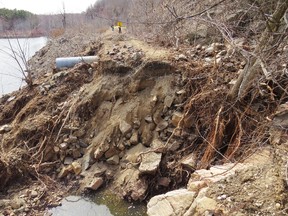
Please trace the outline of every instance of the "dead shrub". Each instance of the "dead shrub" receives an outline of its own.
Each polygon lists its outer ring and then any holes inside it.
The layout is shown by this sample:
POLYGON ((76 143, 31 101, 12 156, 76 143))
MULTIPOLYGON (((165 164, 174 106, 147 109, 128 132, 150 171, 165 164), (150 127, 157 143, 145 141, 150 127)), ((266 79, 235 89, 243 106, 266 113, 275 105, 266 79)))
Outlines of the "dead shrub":
POLYGON ((63 28, 59 28, 55 29, 52 29, 49 34, 50 37, 53 38, 57 38, 61 36, 65 33, 65 29, 63 28))

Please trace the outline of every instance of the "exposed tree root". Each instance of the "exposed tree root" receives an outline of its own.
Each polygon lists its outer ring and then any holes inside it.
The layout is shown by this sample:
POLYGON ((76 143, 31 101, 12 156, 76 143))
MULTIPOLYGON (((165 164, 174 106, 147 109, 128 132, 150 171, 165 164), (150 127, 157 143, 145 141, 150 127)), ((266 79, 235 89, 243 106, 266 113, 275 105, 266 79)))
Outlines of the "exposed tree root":
POLYGON ((225 124, 225 120, 221 118, 221 114, 223 109, 222 105, 216 115, 214 122, 210 122, 213 124, 212 130, 208 136, 207 141, 206 139, 207 145, 207 146, 204 152, 204 155, 202 156, 199 168, 207 168, 210 164, 211 160, 215 157, 215 152, 217 152, 223 156, 218 150, 223 141, 224 137, 225 124))
MULTIPOLYGON (((243 135, 243 131, 240 117, 236 114, 236 118, 232 119, 234 120, 229 120, 235 122, 233 126, 234 126, 233 131, 233 133, 231 137, 230 143, 225 154, 225 163, 226 162, 230 161, 234 156, 240 147, 241 143, 241 139, 243 135), (228 161, 226 161, 227 158, 228 161)), ((231 131, 231 128, 230 129, 231 131)))

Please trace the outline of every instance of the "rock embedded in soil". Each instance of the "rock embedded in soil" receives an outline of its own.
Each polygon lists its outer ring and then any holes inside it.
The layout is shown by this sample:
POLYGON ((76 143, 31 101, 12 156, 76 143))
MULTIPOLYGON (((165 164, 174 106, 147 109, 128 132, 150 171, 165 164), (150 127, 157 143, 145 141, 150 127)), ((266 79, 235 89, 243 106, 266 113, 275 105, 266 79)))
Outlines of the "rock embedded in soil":
POLYGON ((149 125, 145 125, 145 126, 142 131, 141 136, 141 138, 143 145, 148 146, 150 146, 151 142, 153 138, 153 134, 150 129, 149 125))
POLYGON ((72 171, 73 171, 72 165, 68 165, 68 166, 63 167, 58 175, 58 179, 59 177, 60 179, 65 177, 72 171))
POLYGON ((38 192, 36 190, 32 190, 30 193, 31 198, 34 198, 38 196, 38 192))
POLYGON ((64 142, 71 143, 76 143, 78 140, 79 139, 75 136, 71 135, 66 139, 65 138, 64 142))
POLYGON ((165 148, 165 143, 158 139, 154 139, 151 144, 151 147, 154 149, 159 149, 160 151, 161 148, 165 148))
POLYGON ((141 124, 140 120, 134 120, 133 123, 133 128, 137 130, 138 129, 139 129, 141 124))
POLYGON ((8 132, 12 130, 12 126, 8 124, 0 126, 0 134, 3 134, 8 132))
POLYGON ((131 55, 131 59, 133 59, 133 61, 139 61, 141 59, 142 55, 142 53, 140 52, 136 52, 131 55))
POLYGON ((138 133, 136 130, 134 133, 133 131, 131 138, 130 139, 130 143, 133 145, 135 145, 139 143, 138 134, 138 133))
POLYGON ((201 190, 202 188, 207 187, 207 182, 206 184, 205 180, 201 181, 191 181, 187 184, 187 188, 189 191, 193 191, 197 192, 201 190))
POLYGON ((181 61, 188 61, 187 55, 186 57, 184 54, 181 54, 179 55, 174 59, 181 61))
POLYGON ((160 124, 163 120, 162 115, 163 115, 163 111, 160 109, 158 109, 154 111, 153 114, 153 121, 156 125, 160 124))
POLYGON ((173 113, 172 118, 172 125, 175 127, 177 127, 180 121, 183 117, 183 113, 179 112, 177 112, 177 111, 173 113))
POLYGON ((103 150, 101 148, 97 148, 94 153, 94 158, 95 160, 99 160, 104 154, 103 150))
POLYGON ((11 201, 9 205, 13 208, 11 209, 16 209, 14 210, 21 208, 21 205, 22 207, 25 203, 25 200, 20 198, 15 198, 12 200, 11 201))
POLYGON ((105 158, 109 158, 115 155, 119 155, 120 152, 119 151, 115 146, 111 146, 113 147, 110 147, 108 151, 105 152, 105 158))
POLYGON ((7 199, 0 199, 0 207, 4 209, 6 207, 10 205, 11 200, 7 199))
POLYGON ((87 189, 96 190, 102 185, 104 181, 103 178, 99 177, 95 177, 89 184, 90 185, 86 186, 87 189))
POLYGON ((61 143, 59 146, 60 149, 62 150, 66 150, 68 148, 68 144, 66 143, 61 143))
POLYGON ((182 89, 176 92, 177 95, 182 95, 186 94, 186 90, 184 89, 182 89))
POLYGON ((108 171, 107 164, 104 162, 97 162, 92 165, 91 166, 88 170, 82 172, 81 175, 86 177, 87 176, 89 177, 94 176, 101 176, 106 172, 108 171))
POLYGON ((155 173, 158 168, 160 164, 162 155, 161 153, 149 152, 141 155, 141 163, 139 167, 139 171, 143 174, 155 174, 155 173))
POLYGON ((76 175, 79 175, 81 173, 82 169, 82 168, 79 162, 75 161, 74 162, 73 161, 71 165, 73 170, 76 175))
POLYGON ((120 123, 119 128, 122 134, 125 135, 131 131, 132 130, 132 126, 128 123, 126 121, 122 120, 120 123))
POLYGON ((81 151, 81 149, 77 148, 78 149, 73 149, 72 152, 73 158, 76 159, 80 158, 82 156, 81 151))
POLYGON ((86 152, 82 158, 82 166, 83 170, 87 170, 93 162, 94 159, 92 155, 91 157, 91 154, 92 150, 90 150, 86 152))
POLYGON ((111 170, 109 170, 107 164, 103 162, 99 163, 95 162, 88 170, 81 172, 81 176, 83 177, 80 181, 80 191, 84 191, 85 189, 89 189, 96 190, 102 185, 104 181, 104 177, 102 176, 105 176, 105 179, 112 179, 115 173, 111 170), (109 178, 109 175, 111 175, 111 178, 109 178))
POLYGON ((174 100, 174 97, 170 95, 167 95, 164 100, 164 104, 166 108, 167 106, 169 109, 172 105, 174 100))
POLYGON ((209 54, 209 56, 213 54, 215 50, 214 47, 215 46, 209 46, 211 47, 207 47, 205 50, 207 57, 209 54))
POLYGON ((153 121, 152 117, 153 116, 149 115, 145 117, 145 121, 148 123, 152 123, 153 121))
POLYGON ((68 165, 72 164, 73 160, 73 158, 69 157, 65 157, 64 161, 64 165, 68 165))
POLYGON ((89 145, 85 142, 81 140, 79 142, 80 147, 83 148, 87 148, 89 145))
POLYGON ((162 131, 168 127, 169 123, 166 121, 164 120, 162 121, 157 125, 156 130, 157 132, 162 131))
POLYGON ((176 140, 172 142, 169 142, 167 146, 169 151, 175 151, 179 149, 181 145, 181 144, 182 143, 177 140, 176 140))
POLYGON ((196 168, 197 162, 197 158, 195 154, 193 153, 189 155, 184 158, 181 162, 181 164, 182 166, 191 170, 195 170, 196 168))
POLYGON ((118 165, 120 160, 118 155, 115 155, 113 156, 109 158, 108 158, 106 162, 111 165, 118 165))
POLYGON ((149 148, 146 147, 142 144, 140 143, 135 146, 129 149, 126 153, 123 159, 121 160, 124 160, 128 162, 135 163, 139 162, 138 161, 138 158, 140 154, 141 153, 146 152, 149 148))

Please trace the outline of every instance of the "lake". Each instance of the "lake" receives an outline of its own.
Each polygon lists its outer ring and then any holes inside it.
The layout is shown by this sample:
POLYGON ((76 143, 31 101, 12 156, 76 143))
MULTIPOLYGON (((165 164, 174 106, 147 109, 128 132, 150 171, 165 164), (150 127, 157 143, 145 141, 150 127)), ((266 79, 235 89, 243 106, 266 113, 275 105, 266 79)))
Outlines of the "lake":
MULTIPOLYGON (((25 85, 25 82, 22 80, 23 76, 21 72, 20 66, 18 64, 16 60, 13 56, 13 50, 17 56, 20 54, 22 50, 26 60, 30 59, 34 55, 36 51, 40 50, 42 47, 46 45, 47 41, 47 37, 39 37, 37 38, 31 38, 9 39, 0 39, 0 97, 3 95, 19 89, 20 88, 25 85), (9 42, 10 40, 11 48, 9 42)), ((17 60, 18 60, 21 67, 24 67, 24 61, 18 56, 17 60)))

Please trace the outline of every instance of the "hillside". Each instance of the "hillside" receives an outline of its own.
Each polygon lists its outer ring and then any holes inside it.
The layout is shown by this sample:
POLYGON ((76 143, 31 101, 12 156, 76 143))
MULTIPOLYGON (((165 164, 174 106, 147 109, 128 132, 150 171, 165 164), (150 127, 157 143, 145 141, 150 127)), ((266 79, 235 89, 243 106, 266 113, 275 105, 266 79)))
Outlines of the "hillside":
MULTIPOLYGON (((286 143, 287 93, 287 43, 284 17, 288 6, 286 1, 277 1, 278 6, 264 13, 272 13, 275 22, 267 21, 269 28, 254 16, 249 18, 249 24, 234 25, 238 12, 233 19, 224 19, 235 27, 233 35, 223 33, 204 25, 198 20, 202 30, 192 25, 187 29, 188 18, 183 19, 181 30, 169 29, 161 36, 160 32, 151 25, 138 34, 138 26, 128 25, 121 34, 108 28, 100 33, 82 32, 75 34, 68 31, 60 37, 53 40, 36 54, 29 62, 33 71, 33 85, 1 98, 0 129, 1 146, 0 150, 1 214, 6 215, 43 215, 47 208, 59 205, 62 198, 69 194, 96 193, 100 188, 111 191, 127 201, 147 203, 148 216, 170 215, 287 215, 287 148, 286 143), (97 56, 97 61, 90 64, 82 62, 71 68, 55 68, 55 58, 64 56, 97 56), (255 31, 247 35, 247 28, 255 31), (258 28, 251 28, 258 23, 258 28)), ((210 13, 220 16, 225 7, 231 6, 228 1, 212 8, 210 13)), ((177 10, 184 1, 171 2, 175 7, 174 15, 182 18, 188 13, 177 10)), ((203 10, 204 4, 193 4, 193 14, 203 10)), ((166 14, 172 13, 167 9, 160 19, 167 19, 166 14)), ((248 4, 243 3, 241 20, 248 4)), ((222 25, 217 29, 227 31, 222 25)))

